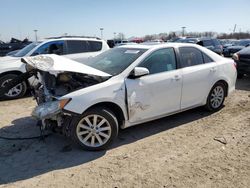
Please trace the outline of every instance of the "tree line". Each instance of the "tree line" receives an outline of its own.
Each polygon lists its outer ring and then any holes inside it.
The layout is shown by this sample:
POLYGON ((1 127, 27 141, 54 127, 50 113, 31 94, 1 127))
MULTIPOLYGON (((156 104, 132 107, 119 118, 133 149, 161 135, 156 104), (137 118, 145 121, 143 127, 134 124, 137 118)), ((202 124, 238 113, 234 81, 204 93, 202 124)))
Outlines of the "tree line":
MULTIPOLYGON (((204 37, 208 37, 222 39, 245 39, 250 38, 250 32, 244 32, 226 33, 221 33, 213 32, 209 31, 211 32, 188 32, 184 34, 184 37, 193 37, 197 38, 204 37)), ((167 41, 178 37, 182 37, 181 33, 175 32, 171 32, 167 33, 163 33, 148 35, 144 35, 146 36, 142 37, 144 41, 148 41, 156 39, 162 39, 163 41, 167 41)))

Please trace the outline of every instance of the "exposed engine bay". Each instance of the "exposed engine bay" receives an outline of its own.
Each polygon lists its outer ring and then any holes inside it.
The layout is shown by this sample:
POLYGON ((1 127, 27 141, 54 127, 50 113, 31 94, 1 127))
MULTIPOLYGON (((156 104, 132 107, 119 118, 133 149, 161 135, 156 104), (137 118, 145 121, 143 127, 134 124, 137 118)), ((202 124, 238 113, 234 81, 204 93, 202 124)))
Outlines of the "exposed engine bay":
POLYGON ((105 79, 102 78, 97 76, 93 76, 85 75, 81 73, 68 72, 60 73, 56 76, 52 74, 48 73, 50 72, 39 71, 37 74, 40 81, 35 87, 34 85, 33 94, 36 99, 38 104, 40 104, 49 101, 67 94, 74 91, 85 88, 89 86, 97 84, 103 82, 105 79))
POLYGON ((40 114, 39 119, 40 119, 39 124, 41 131, 50 129, 54 131, 59 132, 69 137, 69 132, 68 132, 71 119, 71 115, 63 113, 62 110, 56 107, 60 104, 57 99, 65 95, 74 91, 78 90, 100 83, 106 80, 106 79, 96 76, 91 76, 80 73, 68 72, 60 73, 56 75, 50 74, 49 72, 39 71, 38 70, 37 75, 40 81, 37 85, 32 88, 32 94, 36 100, 38 105, 31 114, 37 118, 37 114, 40 114), (51 106, 55 106, 56 109, 51 111, 48 115, 43 115, 41 114, 46 113, 47 109, 51 109, 51 106), (55 105, 51 105, 47 106, 47 104, 52 104, 55 103, 55 105))

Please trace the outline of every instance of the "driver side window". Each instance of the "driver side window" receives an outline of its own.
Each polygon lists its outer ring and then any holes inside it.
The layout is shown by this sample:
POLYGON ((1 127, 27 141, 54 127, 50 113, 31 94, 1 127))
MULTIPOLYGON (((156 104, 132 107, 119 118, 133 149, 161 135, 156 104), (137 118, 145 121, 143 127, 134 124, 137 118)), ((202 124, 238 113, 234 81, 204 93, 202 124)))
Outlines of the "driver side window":
POLYGON ((64 50, 63 49, 64 45, 64 41, 52 41, 54 42, 50 42, 46 43, 37 49, 32 55, 48 54, 52 54, 63 55, 64 50))
POLYGON ((154 74, 168 71, 175 70, 176 68, 176 60, 175 53, 173 48, 164 48, 166 49, 161 49, 154 52, 145 59, 140 66, 140 67, 144 67, 148 69, 149 70, 149 74, 154 74))

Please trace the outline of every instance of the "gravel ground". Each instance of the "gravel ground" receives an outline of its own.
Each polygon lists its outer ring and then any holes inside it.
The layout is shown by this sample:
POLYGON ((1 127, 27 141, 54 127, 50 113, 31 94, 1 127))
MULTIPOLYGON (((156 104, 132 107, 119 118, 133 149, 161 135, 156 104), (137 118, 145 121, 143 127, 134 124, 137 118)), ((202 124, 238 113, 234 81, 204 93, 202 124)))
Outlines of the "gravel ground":
MULTIPOLYGON (((250 78, 246 78, 237 82, 237 89, 230 97, 226 99, 225 106, 221 111, 211 114, 200 108, 195 109, 148 123, 129 128, 121 131, 118 138, 112 148, 106 151, 94 152, 83 151, 62 136, 54 134, 43 140, 27 140, 11 141, 0 139, 0 187, 67 187, 151 187, 229 187, 250 187, 250 78)), ((0 136, 23 137, 40 135, 35 120, 31 119, 30 114, 35 104, 31 97, 16 100, 0 102, 0 136)))

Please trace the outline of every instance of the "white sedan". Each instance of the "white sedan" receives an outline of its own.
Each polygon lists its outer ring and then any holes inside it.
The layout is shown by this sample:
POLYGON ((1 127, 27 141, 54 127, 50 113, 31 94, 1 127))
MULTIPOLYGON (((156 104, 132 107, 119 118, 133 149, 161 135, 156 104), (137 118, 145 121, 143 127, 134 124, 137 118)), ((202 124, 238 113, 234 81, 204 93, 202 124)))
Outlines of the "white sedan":
POLYGON ((22 61, 27 63, 26 67, 28 71, 33 69, 41 80, 41 84, 36 87, 34 94, 38 104, 32 113, 34 117, 42 121, 42 128, 51 127, 56 127, 61 129, 63 133, 69 136, 77 143, 87 150, 98 150, 107 148, 117 136, 119 128, 125 128, 200 106, 204 106, 211 111, 215 111, 220 110, 223 106, 224 100, 235 88, 236 76, 237 78, 236 68, 233 60, 226 59, 203 47, 192 44, 187 44, 169 43, 152 46, 139 45, 123 46, 109 50, 87 61, 82 64, 56 55, 48 55, 24 58, 22 61))

